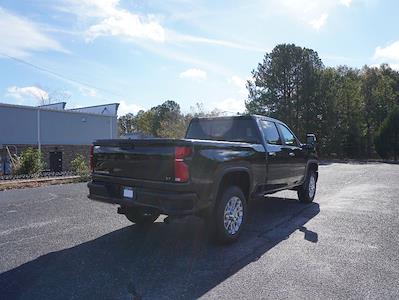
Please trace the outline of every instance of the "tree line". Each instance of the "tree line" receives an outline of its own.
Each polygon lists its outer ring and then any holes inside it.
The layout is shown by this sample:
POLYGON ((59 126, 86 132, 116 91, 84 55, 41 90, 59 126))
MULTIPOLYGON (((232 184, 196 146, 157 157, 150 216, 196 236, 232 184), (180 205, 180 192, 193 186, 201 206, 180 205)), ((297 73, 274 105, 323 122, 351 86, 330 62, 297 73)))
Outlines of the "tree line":
POLYGON ((146 111, 141 110, 136 114, 129 113, 118 118, 119 135, 125 135, 131 133, 139 133, 149 137, 180 138, 184 138, 187 126, 192 118, 197 117, 205 117, 218 116, 221 112, 217 110, 207 111, 201 103, 197 103, 194 107, 191 108, 189 113, 183 113, 178 103, 172 100, 168 100, 160 105, 153 107, 146 111))
MULTIPOLYGON (((367 158, 378 157, 399 159, 399 73, 385 64, 378 67, 365 66, 360 69, 345 66, 325 67, 317 52, 311 49, 300 47, 293 44, 279 44, 269 53, 265 54, 264 58, 252 72, 252 79, 247 82, 248 95, 245 114, 259 114, 277 118, 288 124, 303 142, 307 133, 315 133, 318 138, 318 152, 323 157, 352 158, 367 158)), ((190 113, 184 114, 176 102, 169 100, 146 111, 126 115, 119 118, 120 133, 139 132, 156 137, 182 138, 190 118, 198 116, 219 116, 219 111, 206 112, 200 103, 190 113)))
MULTIPOLYGON (((389 116, 395 114, 399 105, 399 73, 388 66, 372 67, 365 66, 361 69, 351 68, 346 66, 332 67, 325 67, 316 51, 291 44, 281 44, 265 55, 263 60, 252 72, 253 80, 248 82, 249 97, 246 106, 249 113, 265 114, 283 120, 296 132, 303 138, 306 133, 313 132, 318 136, 318 149, 320 154, 325 157, 368 158, 376 156, 376 149, 383 158, 397 157, 398 152, 394 132, 390 133, 390 129, 386 126, 384 135, 382 125, 389 116)), ((399 126, 391 121, 390 126, 397 131, 399 126)))

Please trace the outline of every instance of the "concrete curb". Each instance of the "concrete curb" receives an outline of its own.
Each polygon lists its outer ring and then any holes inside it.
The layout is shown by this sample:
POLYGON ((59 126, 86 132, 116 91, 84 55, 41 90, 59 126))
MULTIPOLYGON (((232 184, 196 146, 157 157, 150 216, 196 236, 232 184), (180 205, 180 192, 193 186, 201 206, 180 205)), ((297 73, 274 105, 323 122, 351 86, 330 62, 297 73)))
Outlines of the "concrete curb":
POLYGON ((365 160, 359 159, 319 159, 319 164, 322 165, 326 165, 334 163, 354 164, 359 164, 376 163, 395 164, 399 164, 399 161, 388 160, 376 159, 363 159, 365 160))

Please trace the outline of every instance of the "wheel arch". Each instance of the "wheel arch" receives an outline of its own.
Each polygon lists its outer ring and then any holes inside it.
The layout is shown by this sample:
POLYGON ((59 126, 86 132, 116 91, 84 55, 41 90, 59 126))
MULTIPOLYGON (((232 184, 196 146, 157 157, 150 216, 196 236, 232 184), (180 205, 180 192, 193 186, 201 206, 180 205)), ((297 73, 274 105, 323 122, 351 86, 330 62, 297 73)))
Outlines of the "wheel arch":
POLYGON ((214 191, 215 199, 217 199, 220 195, 227 187, 232 186, 238 186, 242 191, 248 203, 251 190, 251 185, 252 179, 250 171, 244 167, 237 167, 235 168, 229 168, 222 171, 218 177, 217 182, 214 187, 214 191))

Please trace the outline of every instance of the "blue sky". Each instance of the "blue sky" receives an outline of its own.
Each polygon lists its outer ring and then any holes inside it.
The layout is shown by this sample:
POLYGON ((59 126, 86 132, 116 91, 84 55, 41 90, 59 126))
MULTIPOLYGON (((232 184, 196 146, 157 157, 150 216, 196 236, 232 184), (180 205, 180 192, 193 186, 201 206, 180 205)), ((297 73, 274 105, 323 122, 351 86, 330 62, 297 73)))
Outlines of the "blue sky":
POLYGON ((326 66, 334 66, 344 64, 355 67, 388 63, 394 68, 399 69, 399 1, 367 0, 265 0, 237 1, 141 0, 137 1, 109 0, 65 0, 55 1, 45 0, 41 1, 0 1, 0 102, 30 105, 37 105, 39 100, 50 97, 68 99, 68 107, 86 106, 120 101, 120 114, 146 109, 170 99, 177 101, 185 112, 198 102, 203 103, 206 109, 218 109, 232 113, 243 110, 246 97, 245 81, 250 78, 251 71, 277 43, 293 43, 316 50, 326 66))

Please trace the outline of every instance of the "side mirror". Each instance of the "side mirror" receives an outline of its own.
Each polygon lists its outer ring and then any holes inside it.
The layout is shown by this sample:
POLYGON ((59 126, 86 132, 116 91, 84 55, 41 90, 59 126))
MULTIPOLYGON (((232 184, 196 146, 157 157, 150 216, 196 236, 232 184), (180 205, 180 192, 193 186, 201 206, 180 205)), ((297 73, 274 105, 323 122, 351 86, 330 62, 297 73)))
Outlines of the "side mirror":
POLYGON ((316 143, 316 136, 313 134, 308 134, 306 135, 306 139, 307 145, 308 145, 314 148, 316 143))

